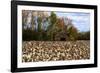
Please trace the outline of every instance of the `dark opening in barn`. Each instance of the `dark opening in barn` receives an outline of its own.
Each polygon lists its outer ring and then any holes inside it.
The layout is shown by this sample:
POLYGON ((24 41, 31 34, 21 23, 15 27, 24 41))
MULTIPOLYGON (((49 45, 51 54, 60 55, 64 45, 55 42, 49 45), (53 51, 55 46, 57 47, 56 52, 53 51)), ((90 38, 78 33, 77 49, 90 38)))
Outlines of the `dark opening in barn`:
POLYGON ((63 38, 60 38, 60 41, 65 41, 67 39, 63 38))

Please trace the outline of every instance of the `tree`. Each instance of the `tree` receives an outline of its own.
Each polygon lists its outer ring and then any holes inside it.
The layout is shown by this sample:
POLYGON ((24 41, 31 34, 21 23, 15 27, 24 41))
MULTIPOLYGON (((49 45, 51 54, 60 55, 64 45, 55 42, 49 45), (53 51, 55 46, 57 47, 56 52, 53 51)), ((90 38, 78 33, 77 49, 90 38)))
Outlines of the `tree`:
POLYGON ((40 17, 39 16, 37 20, 38 24, 38 30, 39 36, 38 34, 39 40, 42 40, 42 18, 40 17))
POLYGON ((59 30, 64 30, 65 24, 64 23, 64 19, 63 18, 59 18, 57 19, 56 28, 57 26, 59 30))
POLYGON ((42 28, 42 18, 40 17, 37 18, 38 26, 38 32, 41 32, 42 28))
POLYGON ((33 14, 32 16, 31 22, 32 28, 33 32, 34 30, 34 26, 35 24, 33 14))
POLYGON ((53 40, 53 36, 55 27, 57 21, 57 17, 55 13, 53 12, 51 12, 49 19, 50 19, 50 23, 48 27, 48 31, 47 29, 48 33, 47 31, 48 36, 50 36, 50 39, 53 40))
POLYGON ((90 31, 86 31, 88 32, 79 32, 78 35, 78 40, 90 40, 90 31))
POLYGON ((86 36, 86 40, 90 40, 90 31, 87 31, 85 35, 86 36))
POLYGON ((25 24, 27 23, 27 19, 29 12, 25 10, 22 10, 22 28, 24 29, 25 24))
POLYGON ((77 29, 73 26, 71 27, 67 30, 68 35, 69 39, 70 40, 77 40, 78 34, 78 33, 77 29))

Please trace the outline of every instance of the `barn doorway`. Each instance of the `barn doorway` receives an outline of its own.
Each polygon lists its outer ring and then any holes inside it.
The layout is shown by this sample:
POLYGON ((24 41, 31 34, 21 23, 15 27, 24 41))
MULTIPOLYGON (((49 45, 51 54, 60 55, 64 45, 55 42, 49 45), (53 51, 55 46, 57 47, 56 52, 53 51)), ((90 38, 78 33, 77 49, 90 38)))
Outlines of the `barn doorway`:
POLYGON ((65 41, 67 39, 63 38, 60 38, 60 41, 65 41))

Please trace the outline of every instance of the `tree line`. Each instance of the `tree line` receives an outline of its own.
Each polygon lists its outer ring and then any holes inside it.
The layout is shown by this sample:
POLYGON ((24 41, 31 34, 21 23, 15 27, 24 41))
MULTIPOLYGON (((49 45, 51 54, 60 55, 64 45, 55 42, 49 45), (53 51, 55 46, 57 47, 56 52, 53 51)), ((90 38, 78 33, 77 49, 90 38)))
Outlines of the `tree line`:
MULTIPOLYGON (((75 26, 73 25, 72 20, 64 17, 58 17, 55 12, 52 11, 52 13, 51 11, 49 16, 48 13, 47 13, 43 11, 35 11, 27 10, 23 10, 22 13, 22 33, 23 37, 22 35, 23 41, 37 40, 35 41, 61 41, 59 40, 54 39, 57 38, 61 37, 60 35, 65 34, 64 38, 67 38, 67 40, 72 40, 70 41, 75 40, 89 40, 90 38, 90 31, 84 32, 79 32, 75 26), (55 36, 57 35, 60 34, 58 35, 60 36, 55 36)), ((62 41, 66 41, 65 39, 62 41)))

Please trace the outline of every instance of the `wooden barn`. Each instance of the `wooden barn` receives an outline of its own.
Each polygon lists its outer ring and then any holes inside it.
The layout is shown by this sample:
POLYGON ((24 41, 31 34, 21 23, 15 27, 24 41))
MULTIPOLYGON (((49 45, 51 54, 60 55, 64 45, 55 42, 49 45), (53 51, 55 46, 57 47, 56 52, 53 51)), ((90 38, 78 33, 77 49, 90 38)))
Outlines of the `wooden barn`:
POLYGON ((64 31, 62 31, 58 33, 54 36, 54 40, 57 41, 67 41, 68 39, 68 34, 64 31))

